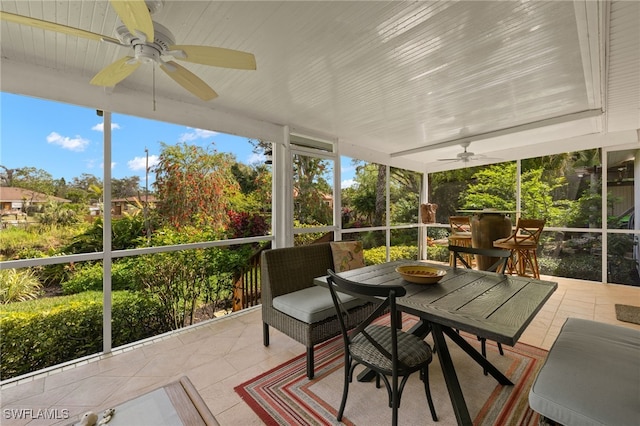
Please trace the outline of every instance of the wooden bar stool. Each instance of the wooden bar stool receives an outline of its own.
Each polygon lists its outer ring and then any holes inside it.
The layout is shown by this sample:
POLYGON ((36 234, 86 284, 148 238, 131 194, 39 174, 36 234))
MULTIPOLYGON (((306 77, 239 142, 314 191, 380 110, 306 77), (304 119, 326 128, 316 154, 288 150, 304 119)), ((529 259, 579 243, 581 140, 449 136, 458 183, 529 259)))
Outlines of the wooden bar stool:
MULTIPOLYGON (((451 232, 448 238, 449 245, 464 247, 472 247, 471 229, 469 216, 450 216, 449 220, 451 232)), ((464 254, 466 262, 473 267, 474 261, 474 256, 469 254, 464 254)), ((449 261, 451 266, 455 266, 455 259, 453 254, 451 251, 449 261)))
POLYGON ((540 236, 544 228, 545 220, 533 219, 518 219, 516 228, 512 235, 506 238, 496 240, 493 244, 494 247, 512 251, 508 266, 509 273, 538 279, 540 278, 539 267, 537 259, 537 250, 540 236))

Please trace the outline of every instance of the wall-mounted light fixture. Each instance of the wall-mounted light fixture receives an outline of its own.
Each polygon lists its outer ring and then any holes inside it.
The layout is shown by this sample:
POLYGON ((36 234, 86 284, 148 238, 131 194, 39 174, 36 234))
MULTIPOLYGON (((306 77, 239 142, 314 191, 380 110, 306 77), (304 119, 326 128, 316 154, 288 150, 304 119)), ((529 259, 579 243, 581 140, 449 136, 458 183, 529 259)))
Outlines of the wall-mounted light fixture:
POLYGON ((268 151, 265 151, 265 164, 267 165, 271 165, 273 162, 273 152, 270 148, 268 151))

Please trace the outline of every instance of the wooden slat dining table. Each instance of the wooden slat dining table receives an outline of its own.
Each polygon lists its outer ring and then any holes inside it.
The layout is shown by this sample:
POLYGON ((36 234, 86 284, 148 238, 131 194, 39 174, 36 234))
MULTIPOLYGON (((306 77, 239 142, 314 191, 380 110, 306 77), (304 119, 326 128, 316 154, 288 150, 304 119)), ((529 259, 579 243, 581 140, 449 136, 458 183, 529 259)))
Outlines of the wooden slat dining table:
MULTIPOLYGON (((350 280, 371 285, 403 285, 407 290, 407 295, 397 299, 398 308, 407 313, 417 316, 421 319, 411 330, 414 334, 425 337, 432 332, 436 349, 457 421, 461 425, 471 425, 472 421, 466 405, 444 335, 448 337, 469 355, 502 385, 513 385, 511 381, 455 331, 459 330, 510 346, 514 346, 526 328, 558 286, 554 282, 467 269, 453 268, 439 264, 417 261, 395 261, 342 272, 338 275, 350 280), (436 284, 415 284, 405 281, 395 270, 398 265, 415 264, 433 266, 447 271, 446 275, 436 284)), ((315 285, 327 286, 326 276, 315 278, 315 285)))

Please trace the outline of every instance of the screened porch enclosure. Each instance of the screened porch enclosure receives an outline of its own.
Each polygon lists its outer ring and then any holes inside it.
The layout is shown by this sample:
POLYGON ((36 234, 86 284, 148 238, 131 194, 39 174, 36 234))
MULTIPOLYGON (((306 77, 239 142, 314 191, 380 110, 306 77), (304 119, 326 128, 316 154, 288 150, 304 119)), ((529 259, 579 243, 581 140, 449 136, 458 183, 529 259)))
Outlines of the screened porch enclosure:
MULTIPOLYGON (((640 28, 640 3, 623 1, 517 2, 270 2, 165 2, 152 19, 170 29, 180 43, 252 51, 258 68, 251 72, 188 64, 189 69, 221 95, 213 101, 202 101, 151 67, 142 67, 111 89, 88 84, 99 71, 128 53, 122 46, 60 34, 2 20, 2 95, 43 99, 75 108, 76 117, 91 116, 103 126, 94 166, 121 162, 120 131, 133 133, 140 120, 202 132, 217 132, 259 142, 262 163, 253 170, 235 170, 232 199, 239 208, 231 218, 205 214, 205 223, 190 224, 190 233, 150 235, 149 198, 139 197, 136 210, 112 210, 115 174, 106 166, 84 182, 87 188, 99 181, 91 202, 93 240, 72 252, 24 253, 1 262, 2 269, 25 271, 52 269, 57 280, 66 280, 82 269, 71 287, 92 292, 91 302, 101 306, 93 324, 99 335, 82 355, 106 354, 140 336, 118 336, 113 326, 127 317, 116 297, 133 275, 157 261, 173 271, 157 279, 202 282, 202 293, 191 293, 189 301, 226 296, 239 271, 237 252, 262 246, 285 247, 325 238, 363 241, 368 263, 407 258, 447 261, 448 218, 458 210, 493 208, 513 210, 513 225, 519 217, 543 217, 548 221, 541 240, 540 261, 544 275, 583 279, 594 292, 608 284, 638 285, 638 203, 640 104, 640 28), (124 244, 123 216, 143 237, 133 245, 124 244), (437 205, 434 222, 424 223, 420 208, 425 204, 437 205), (252 225, 233 232, 221 232, 227 221, 252 225), (225 274, 212 278, 209 265, 225 265, 225 274), (129 127, 114 130, 112 124, 127 120, 129 127)), ((109 2, 0 1, 1 11, 113 36, 120 22, 109 2)), ((181 198, 211 206, 225 194, 205 191, 201 200, 166 192, 152 206, 179 223, 179 214, 172 210, 181 198)), ((228 152, 197 152, 216 170, 229 163, 228 152)), ((217 173, 206 188, 226 188, 231 176, 217 173)), ((176 137, 167 143, 167 155, 186 155, 176 137)), ((39 163, 12 164, 13 158, 2 153, 5 168, 40 167, 39 163)), ((190 315, 172 315, 172 327, 190 325, 190 315)), ((2 109, 3 130, 16 113, 2 109)), ((181 310, 167 296, 163 308, 181 310)), ((36 122, 40 118, 28 109, 21 114, 36 122)), ((3 137, 3 148, 19 142, 3 137)), ((136 156, 142 162, 149 157, 142 150, 136 156)), ((147 290, 153 283, 136 278, 147 290)), ((166 328, 148 326, 157 335, 166 328)), ((184 304, 187 289, 176 297, 184 304)), ((156 196, 149 187, 140 193, 156 196)), ((140 174, 140 188, 147 176, 140 174)))

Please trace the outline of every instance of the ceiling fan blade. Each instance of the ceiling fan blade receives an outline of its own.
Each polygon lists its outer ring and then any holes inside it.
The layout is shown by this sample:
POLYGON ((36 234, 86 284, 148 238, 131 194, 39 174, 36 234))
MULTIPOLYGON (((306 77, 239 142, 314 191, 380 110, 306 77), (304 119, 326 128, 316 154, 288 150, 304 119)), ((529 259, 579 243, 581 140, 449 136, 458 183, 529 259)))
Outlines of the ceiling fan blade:
POLYGON ((190 71, 178 64, 172 61, 160 65, 160 68, 170 77, 184 88, 202 100, 207 101, 218 97, 217 93, 202 80, 190 71))
POLYGON ((137 61, 133 62, 134 58, 130 56, 125 56, 101 70, 98 74, 96 74, 90 82, 91 84, 99 86, 114 86, 118 83, 123 80, 131 74, 140 66, 140 62, 137 61))
POLYGON ((114 38, 72 27, 38 19, 10 13, 2 11, 0 11, 0 19, 5 21, 12 22, 37 28, 79 37, 86 38, 98 41, 108 41, 116 44, 120 44, 119 40, 114 38))
POLYGON ((458 158, 448 158, 444 159, 438 159, 438 161, 459 161, 462 159, 458 158))
POLYGON ((251 53, 228 49, 216 47, 193 45, 176 45, 170 46, 168 54, 174 54, 175 58, 181 60, 194 63, 220 67, 247 70, 256 70, 256 63, 255 56, 251 53), (183 51, 187 57, 183 57, 170 51, 183 51))
POLYGON ((151 16, 147 6, 144 0, 130 0, 126 1, 122 0, 110 0, 111 5, 120 19, 127 28, 131 34, 135 35, 140 32, 146 35, 146 42, 153 42, 154 38, 154 29, 151 16))

